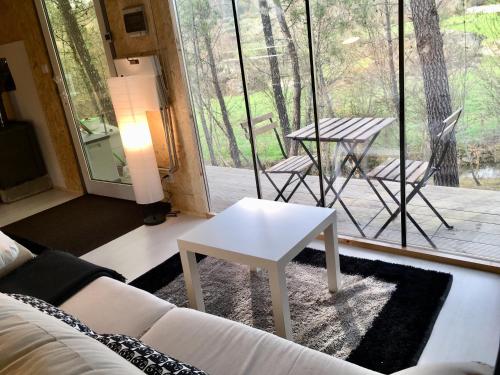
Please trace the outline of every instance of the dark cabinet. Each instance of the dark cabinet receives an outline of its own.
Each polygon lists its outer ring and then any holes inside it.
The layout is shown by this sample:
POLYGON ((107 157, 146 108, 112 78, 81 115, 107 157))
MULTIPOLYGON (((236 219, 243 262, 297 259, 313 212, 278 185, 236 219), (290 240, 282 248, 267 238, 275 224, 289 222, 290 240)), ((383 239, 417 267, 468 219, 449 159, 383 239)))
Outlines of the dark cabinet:
POLYGON ((37 178, 46 175, 47 171, 33 127, 29 122, 10 122, 4 127, 0 127, 0 190, 7 189, 37 178))

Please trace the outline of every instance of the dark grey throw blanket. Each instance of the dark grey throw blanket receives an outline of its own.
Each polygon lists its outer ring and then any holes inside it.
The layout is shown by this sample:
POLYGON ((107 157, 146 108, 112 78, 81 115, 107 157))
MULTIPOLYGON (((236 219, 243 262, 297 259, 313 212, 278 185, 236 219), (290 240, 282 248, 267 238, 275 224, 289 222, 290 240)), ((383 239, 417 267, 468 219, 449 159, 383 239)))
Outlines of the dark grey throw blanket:
POLYGON ((0 279, 0 292, 22 294, 35 297, 57 306, 61 304, 84 287, 96 279, 102 276, 107 276, 121 281, 125 281, 124 277, 115 271, 104 267, 98 266, 67 253, 55 250, 45 250, 40 255, 24 264, 0 279))

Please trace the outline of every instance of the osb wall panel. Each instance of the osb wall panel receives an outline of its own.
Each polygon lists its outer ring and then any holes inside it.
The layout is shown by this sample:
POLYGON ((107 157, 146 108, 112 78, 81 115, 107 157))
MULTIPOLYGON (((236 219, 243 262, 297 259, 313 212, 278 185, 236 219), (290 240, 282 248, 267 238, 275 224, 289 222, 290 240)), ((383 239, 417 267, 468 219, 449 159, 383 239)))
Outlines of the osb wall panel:
POLYGON ((165 131, 163 125, 162 116, 160 111, 149 111, 145 114, 147 114, 148 123, 153 143, 153 147, 155 152, 156 159, 159 167, 165 168, 169 168, 168 157, 168 149, 167 144, 165 140, 165 131))
POLYGON ((40 101, 45 115, 54 149, 63 175, 67 190, 74 192, 83 192, 79 169, 62 106, 55 83, 52 79, 53 74, 50 68, 50 63, 33 0, 0 0, 0 45, 16 41, 23 40, 25 45, 32 69, 33 76, 40 101), (48 73, 43 73, 42 66, 46 66, 50 69, 48 73))
MULTIPOLYGON (((179 169, 174 175, 173 181, 167 184, 167 189, 174 206, 182 211, 198 214, 204 214, 208 211, 208 207, 201 165, 198 155, 198 147, 193 125, 192 115, 189 109, 187 89, 182 79, 182 68, 177 50, 171 16, 167 0, 106 0, 105 5, 116 52, 118 58, 129 57, 152 54, 159 54, 165 71, 168 86, 175 140, 179 158, 179 169), (146 11, 149 30, 149 34, 141 37, 128 37, 125 33, 121 10, 125 8, 143 4, 146 11)), ((159 165, 165 164, 158 151, 164 147, 158 137, 163 137, 162 132, 152 130, 159 165)))

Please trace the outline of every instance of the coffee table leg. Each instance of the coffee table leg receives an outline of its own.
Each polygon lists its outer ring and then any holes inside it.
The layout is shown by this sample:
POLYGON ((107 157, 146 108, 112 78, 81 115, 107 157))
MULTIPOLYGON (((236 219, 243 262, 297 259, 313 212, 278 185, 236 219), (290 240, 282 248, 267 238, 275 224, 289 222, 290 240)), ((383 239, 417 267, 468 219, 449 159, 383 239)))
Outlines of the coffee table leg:
POLYGON ((200 279, 196 259, 195 253, 181 249, 180 252, 181 259, 184 276, 189 304, 191 308, 201 311, 205 311, 205 309, 201 287, 200 279))
POLYGON ((339 252, 337 234, 337 225, 336 214, 332 223, 324 230, 325 252, 327 269, 328 285, 330 291, 335 292, 340 289, 341 285, 341 278, 339 258, 339 252))
POLYGON ((286 280, 284 270, 277 265, 269 268, 269 278, 273 310, 273 314, 277 335, 287 339, 292 340, 292 334, 290 314, 288 297, 288 293, 286 285, 286 280))

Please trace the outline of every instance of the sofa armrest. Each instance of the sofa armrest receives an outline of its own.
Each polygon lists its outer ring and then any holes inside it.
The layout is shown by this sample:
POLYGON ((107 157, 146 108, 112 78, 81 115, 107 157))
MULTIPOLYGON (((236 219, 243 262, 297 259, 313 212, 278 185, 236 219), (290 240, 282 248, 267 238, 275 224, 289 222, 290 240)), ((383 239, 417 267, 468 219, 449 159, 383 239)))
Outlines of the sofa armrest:
POLYGON ((76 375, 117 374, 144 375, 135 366, 96 340, 76 330, 66 323, 36 309, 7 295, 0 293, 0 374, 55 374, 76 375))

